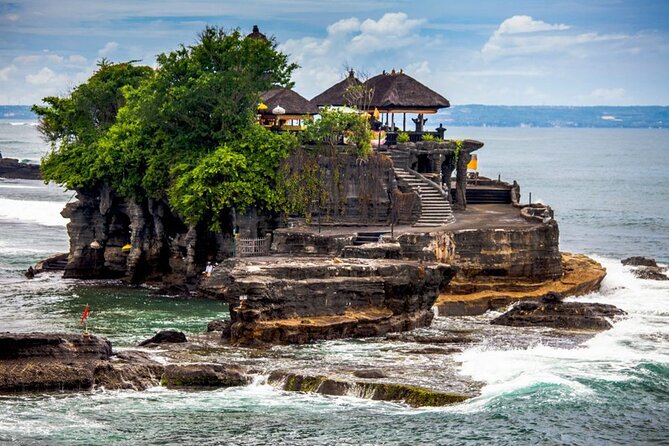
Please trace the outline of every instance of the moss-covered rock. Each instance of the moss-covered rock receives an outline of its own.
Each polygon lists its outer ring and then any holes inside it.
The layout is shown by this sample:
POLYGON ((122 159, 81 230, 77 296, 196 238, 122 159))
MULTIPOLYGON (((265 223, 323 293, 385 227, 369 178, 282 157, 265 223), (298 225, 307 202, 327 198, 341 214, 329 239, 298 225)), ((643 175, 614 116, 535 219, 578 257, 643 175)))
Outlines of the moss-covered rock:
POLYGON ((283 390, 304 392, 338 396, 348 394, 367 399, 403 402, 413 407, 442 406, 462 402, 469 398, 468 396, 447 393, 411 385, 395 383, 365 382, 347 381, 329 378, 321 375, 312 376, 280 371, 275 371, 267 378, 270 384, 280 385, 283 390))

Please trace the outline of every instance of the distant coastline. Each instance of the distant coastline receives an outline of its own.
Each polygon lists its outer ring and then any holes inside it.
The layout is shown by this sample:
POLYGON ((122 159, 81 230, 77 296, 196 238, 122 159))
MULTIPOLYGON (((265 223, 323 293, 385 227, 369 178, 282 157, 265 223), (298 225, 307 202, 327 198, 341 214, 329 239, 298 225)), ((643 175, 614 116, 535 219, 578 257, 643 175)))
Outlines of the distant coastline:
MULTIPOLYGON (((440 123, 447 127, 495 127, 582 128, 669 128, 669 106, 511 106, 470 104, 471 105, 455 105, 442 111, 436 115, 428 116, 428 128, 436 127, 440 123)), ((38 119, 28 105, 0 105, 0 121, 10 122, 38 119)))

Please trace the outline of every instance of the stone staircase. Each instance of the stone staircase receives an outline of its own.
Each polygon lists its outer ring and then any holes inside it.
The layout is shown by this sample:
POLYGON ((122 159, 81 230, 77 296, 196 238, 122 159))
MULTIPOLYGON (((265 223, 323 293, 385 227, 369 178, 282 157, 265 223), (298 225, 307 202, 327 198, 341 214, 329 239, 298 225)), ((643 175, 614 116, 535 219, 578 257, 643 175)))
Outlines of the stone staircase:
POLYGON ((389 231, 369 231, 367 232, 358 232, 353 240, 353 245, 358 246, 369 243, 378 243, 382 238, 382 236, 390 235, 389 231))
POLYGON ((436 227, 451 223, 455 221, 450 204, 446 196, 447 192, 441 188, 435 183, 429 180, 420 174, 408 168, 408 162, 407 155, 399 151, 393 150, 389 153, 394 163, 394 171, 398 181, 412 188, 419 196, 421 200, 421 215, 413 227, 436 227))

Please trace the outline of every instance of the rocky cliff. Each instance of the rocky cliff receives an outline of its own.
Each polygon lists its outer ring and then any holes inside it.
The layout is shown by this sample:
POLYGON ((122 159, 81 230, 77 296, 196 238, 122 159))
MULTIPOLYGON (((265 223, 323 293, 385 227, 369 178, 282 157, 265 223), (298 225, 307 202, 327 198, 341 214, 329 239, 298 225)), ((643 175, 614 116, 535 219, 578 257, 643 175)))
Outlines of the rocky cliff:
POLYGON ((64 276, 68 278, 124 278, 132 282, 155 281, 170 283, 181 283, 196 277, 202 266, 210 258, 223 257, 231 255, 231 240, 220 234, 214 234, 202 227, 185 225, 172 211, 164 200, 145 200, 141 202, 120 199, 106 186, 93 190, 77 190, 77 200, 67 204, 61 215, 71 220, 67 227, 70 243, 70 251, 64 276))
POLYGON ((251 260, 232 260, 218 267, 210 278, 203 279, 199 285, 199 292, 210 297, 225 300, 230 305, 232 322, 232 342, 247 345, 270 343, 305 343, 320 339, 333 339, 347 337, 379 336, 389 332, 402 331, 429 325, 433 318, 432 307, 440 290, 445 287, 454 274, 454 269, 444 264, 392 260, 305 258, 270 257, 251 260))

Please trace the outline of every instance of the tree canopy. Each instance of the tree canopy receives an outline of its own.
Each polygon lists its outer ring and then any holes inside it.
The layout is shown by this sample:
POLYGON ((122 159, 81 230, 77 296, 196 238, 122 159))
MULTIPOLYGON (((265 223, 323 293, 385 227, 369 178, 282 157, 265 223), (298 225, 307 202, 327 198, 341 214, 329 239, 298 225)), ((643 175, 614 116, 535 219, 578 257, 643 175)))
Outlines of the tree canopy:
POLYGON ((52 151, 43 159, 42 166, 45 181, 52 180, 69 188, 87 188, 108 182, 119 195, 138 200, 149 198, 166 198, 188 223, 206 221, 213 227, 217 227, 221 212, 227 207, 245 207, 256 205, 271 209, 281 205, 274 188, 280 162, 297 145, 297 139, 289 135, 274 135, 254 123, 259 94, 275 85, 290 87, 290 76, 296 65, 289 63, 286 55, 277 51, 274 40, 245 39, 237 29, 229 33, 217 27, 207 27, 200 35, 197 44, 157 56, 157 69, 135 66, 131 63, 111 64, 105 61, 89 80, 75 89, 68 98, 45 98, 46 106, 35 106, 34 110, 40 117, 40 131, 52 144, 52 151))

